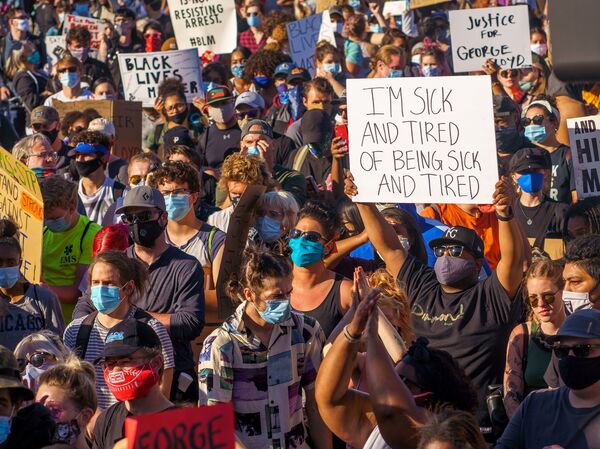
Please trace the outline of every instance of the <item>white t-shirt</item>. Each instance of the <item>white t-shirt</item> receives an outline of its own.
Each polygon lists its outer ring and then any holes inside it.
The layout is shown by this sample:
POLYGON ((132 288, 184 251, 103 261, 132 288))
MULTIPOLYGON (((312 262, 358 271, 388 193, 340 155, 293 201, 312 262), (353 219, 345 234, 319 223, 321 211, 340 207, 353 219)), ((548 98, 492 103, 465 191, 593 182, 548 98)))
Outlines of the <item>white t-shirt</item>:
POLYGON ((109 208, 114 202, 113 188, 114 184, 114 180, 110 178, 106 177, 103 184, 93 195, 89 196, 83 192, 82 179, 79 180, 78 187, 78 192, 79 198, 85 210, 87 217, 91 220, 101 225, 102 225, 104 216, 109 208))
POLYGON ((63 90, 60 91, 48 97, 44 102, 44 106, 53 107, 53 100, 57 100, 63 102, 70 102, 82 100, 87 100, 92 99, 92 92, 87 89, 83 89, 80 96, 72 98, 66 97, 63 90))
POLYGON ((230 220, 234 210, 234 206, 230 206, 226 208, 212 214, 208 218, 206 222, 210 225, 214 226, 226 233, 228 229, 230 220))

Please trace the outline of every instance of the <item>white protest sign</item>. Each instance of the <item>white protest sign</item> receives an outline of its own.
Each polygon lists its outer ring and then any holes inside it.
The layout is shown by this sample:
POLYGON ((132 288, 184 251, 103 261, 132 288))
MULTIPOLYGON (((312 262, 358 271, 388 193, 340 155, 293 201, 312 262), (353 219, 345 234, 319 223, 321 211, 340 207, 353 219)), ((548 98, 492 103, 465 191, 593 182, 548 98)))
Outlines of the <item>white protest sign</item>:
POLYGON ((66 39, 64 35, 60 35, 56 36, 45 36, 45 42, 48 60, 51 66, 56 65, 58 61, 62 57, 66 47, 66 39))
POLYGON ((449 11, 450 31, 452 42, 452 55, 455 74, 472 71, 480 71, 486 60, 492 58, 500 68, 517 68, 525 66, 531 66, 532 62, 530 44, 528 7, 523 5, 505 7, 455 10, 449 11))
POLYGON ((490 204, 498 174, 491 83, 490 76, 457 76, 448 77, 347 79, 349 149, 350 165, 359 193, 353 200, 361 202, 402 203, 453 203, 490 204))
POLYGON ((196 48, 200 55, 206 50, 210 50, 215 53, 229 53, 237 46, 237 22, 235 4, 234 0, 168 0, 170 15, 177 43, 179 49, 196 48))
POLYGON ((91 48, 97 50, 100 48, 100 44, 102 40, 106 26, 103 20, 73 15, 67 15, 63 27, 63 35, 66 35, 70 29, 77 26, 81 26, 89 30, 91 34, 91 48))
POLYGON ((195 96, 202 96, 202 79, 200 59, 196 49, 181 50, 147 53, 118 54, 119 66, 123 83, 126 101, 142 101, 144 107, 152 107, 158 94, 158 87, 166 78, 176 78, 183 82, 185 88, 187 100, 190 104, 195 96))
POLYGON ((589 116, 587 117, 567 119, 576 187, 577 197, 581 199, 600 195, 600 116, 589 116))
POLYGON ((288 23, 287 26, 287 31, 290 50, 290 54, 295 64, 308 70, 313 77, 315 73, 314 55, 317 42, 321 40, 326 40, 335 46, 334 28, 327 10, 323 12, 304 19, 288 23))
POLYGON ((389 14, 393 16, 401 16, 408 7, 406 0, 396 0, 392 1, 386 1, 383 6, 383 15, 385 18, 389 14))

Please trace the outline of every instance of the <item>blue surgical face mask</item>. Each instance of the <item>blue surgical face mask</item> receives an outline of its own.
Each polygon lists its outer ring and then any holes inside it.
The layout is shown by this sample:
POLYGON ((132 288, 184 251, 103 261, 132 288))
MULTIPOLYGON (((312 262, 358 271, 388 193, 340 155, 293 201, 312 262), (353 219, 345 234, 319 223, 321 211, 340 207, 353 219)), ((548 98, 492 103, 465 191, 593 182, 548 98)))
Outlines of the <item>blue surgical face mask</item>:
POLYGON ((530 194, 534 194, 539 192, 542 190, 544 182, 544 173, 537 173, 526 173, 521 175, 517 180, 518 184, 523 191, 530 194))
POLYGON ((243 76, 243 72, 245 67, 245 63, 241 63, 239 64, 235 64, 231 66, 231 71, 235 78, 240 78, 243 76))
POLYGON ((403 72, 402 70, 390 69, 390 71, 388 75, 388 78, 399 78, 403 77, 403 72))
POLYGON ((255 227, 261 239, 266 243, 270 243, 278 239, 281 235, 282 231, 280 222, 268 216, 264 216, 257 219, 255 227))
POLYGON ((524 134, 526 138, 533 142, 541 142, 545 140, 547 136, 546 128, 542 125, 531 124, 531 125, 525 127, 524 134))
POLYGON ((66 231, 69 227, 69 224, 64 216, 56 219, 45 219, 44 222, 45 226, 51 231, 57 233, 66 231))
POLYGON ((308 240, 303 237, 291 238, 288 245, 292 249, 291 258, 295 265, 301 267, 307 267, 320 261, 324 258, 325 246, 319 242, 313 242, 308 240))
POLYGON ((253 146, 248 148, 247 149, 246 154, 249 156, 260 156, 260 151, 257 146, 253 146))
POLYGON ((29 56, 27 57, 27 61, 32 64, 34 65, 38 65, 40 62, 40 54, 37 50, 29 56))
POLYGON ((265 76, 254 76, 254 81, 257 86, 261 88, 267 88, 271 84, 271 80, 269 77, 265 76))
POLYGON ((324 62, 323 67, 324 72, 328 73, 332 73, 334 75, 338 75, 341 71, 341 67, 339 63, 325 63, 324 62))
POLYGON ((21 277, 21 272, 20 274, 19 266, 10 267, 0 268, 0 287, 9 289, 13 287, 21 277))
POLYGON ((374 24, 370 26, 370 32, 375 33, 382 33, 383 31, 380 25, 378 24, 374 24))
POLYGON ((120 294, 120 287, 111 287, 102 285, 91 287, 91 293, 90 297, 93 304, 97 311, 103 314, 109 314, 116 310, 121 301, 120 294))
POLYGON ((171 194, 164 197, 169 220, 175 221, 179 221, 187 215, 191 208, 189 203, 190 195, 188 194, 171 194))
POLYGON ((74 10, 76 15, 81 16, 88 16, 89 14, 89 4, 85 3, 76 3, 75 6, 74 10))
POLYGON ((288 104, 289 100, 287 85, 286 84, 282 84, 277 86, 277 90, 279 93, 279 98, 282 105, 288 104))
POLYGON ((360 0, 349 0, 348 4, 356 11, 358 11, 360 8, 361 4, 360 0))
POLYGON ((425 77, 431 77, 440 76, 440 71, 438 67, 434 66, 424 66, 426 67, 422 67, 422 72, 425 77))
POLYGON ((261 20, 259 16, 255 15, 251 15, 247 17, 247 22, 250 27, 256 27, 260 25, 261 24, 261 20))
POLYGON ((64 88, 65 87, 72 88, 76 86, 79 82, 79 76, 77 73, 65 72, 60 74, 60 82, 64 88))
POLYGON ((266 308, 263 312, 257 309, 255 304, 254 306, 262 319, 271 324, 279 324, 285 321, 290 318, 291 312, 291 307, 289 299, 275 299, 266 301, 266 308))
POLYGON ((7 439, 10 433, 11 425, 11 421, 12 417, 10 416, 0 416, 0 444, 3 444, 7 439))

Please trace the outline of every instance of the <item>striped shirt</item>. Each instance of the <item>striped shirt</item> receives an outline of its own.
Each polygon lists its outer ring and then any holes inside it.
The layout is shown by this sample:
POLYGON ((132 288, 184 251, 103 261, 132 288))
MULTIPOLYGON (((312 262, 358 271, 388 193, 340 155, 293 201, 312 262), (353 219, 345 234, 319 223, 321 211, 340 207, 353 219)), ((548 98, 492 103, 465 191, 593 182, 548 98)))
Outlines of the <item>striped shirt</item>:
MULTIPOLYGON (((103 326, 96 316, 90 335, 85 356, 85 360, 91 363, 99 357, 104 347, 105 340, 110 329, 103 326)), ((157 320, 153 318, 146 323, 154 329, 159 338, 161 343, 164 361, 164 369, 174 368, 174 356, 172 344, 167 331, 163 325, 157 320)), ((96 377, 96 389, 98 400, 98 408, 105 409, 117 402, 117 399, 113 396, 105 382, 102 368, 99 364, 95 365, 96 377)), ((77 335, 85 316, 72 321, 64 332, 64 343, 71 350, 75 350, 77 335)), ((126 318, 134 317, 136 307, 131 308, 126 318)))

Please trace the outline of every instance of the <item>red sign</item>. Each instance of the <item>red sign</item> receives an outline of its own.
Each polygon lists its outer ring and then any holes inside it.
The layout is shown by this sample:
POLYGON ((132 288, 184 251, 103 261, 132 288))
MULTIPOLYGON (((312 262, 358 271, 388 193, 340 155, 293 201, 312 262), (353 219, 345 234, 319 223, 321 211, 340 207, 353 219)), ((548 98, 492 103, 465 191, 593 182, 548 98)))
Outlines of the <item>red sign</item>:
POLYGON ((235 449, 233 406, 230 402, 211 406, 182 408, 158 413, 127 418, 125 422, 125 435, 128 441, 128 449, 166 449, 170 448, 187 449, 235 449))

